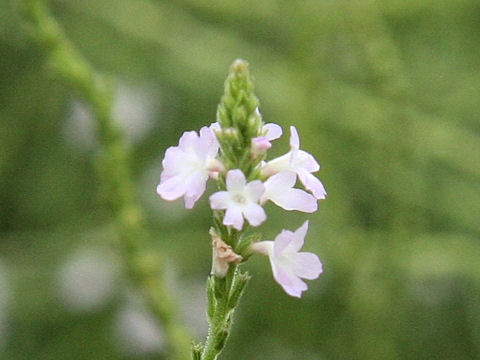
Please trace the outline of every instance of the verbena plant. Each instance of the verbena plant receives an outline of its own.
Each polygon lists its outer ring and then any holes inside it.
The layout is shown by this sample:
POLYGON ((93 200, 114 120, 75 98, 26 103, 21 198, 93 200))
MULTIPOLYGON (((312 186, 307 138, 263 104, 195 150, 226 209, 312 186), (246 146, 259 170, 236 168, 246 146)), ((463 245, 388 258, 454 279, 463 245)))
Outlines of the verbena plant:
MULTIPOLYGON (((268 255, 275 279, 290 296, 299 297, 308 287, 302 279, 315 279, 322 273, 322 264, 315 254, 301 251, 308 228, 308 220, 295 231, 282 230, 273 241, 263 239, 262 235, 252 230, 267 220, 267 216, 262 206, 269 200, 287 211, 295 210, 310 213, 317 211, 317 201, 326 197, 326 192, 322 184, 312 173, 317 172, 320 166, 312 155, 300 149, 299 137, 295 126, 290 126, 290 150, 280 157, 267 161, 267 153, 273 141, 282 135, 282 128, 276 124, 263 122, 247 63, 238 59, 232 64, 225 86, 225 92, 218 107, 216 121, 197 132, 189 131, 182 134, 178 145, 167 148, 157 192, 164 200, 175 200, 183 197, 186 208, 191 209, 204 192, 209 177, 216 181, 219 190, 208 198, 213 214, 213 223, 210 230, 212 250, 212 270, 207 282, 209 332, 205 342, 193 344, 191 355, 195 360, 216 360, 224 347, 232 325, 234 312, 250 277, 241 267, 254 253, 268 255), (298 180, 307 191, 294 187, 298 180)), ((121 250, 129 277, 139 290, 153 313, 163 325, 169 345, 169 353, 172 358, 185 359, 189 357, 188 333, 176 314, 175 301, 163 282, 163 263, 160 255, 149 247, 141 209, 137 200, 129 167, 129 150, 112 116, 112 89, 110 81, 96 72, 68 40, 41 0, 23 0, 22 5, 23 16, 30 26, 32 35, 45 52, 47 61, 54 72, 90 103, 97 123, 99 141, 101 146, 97 158, 97 168, 118 229, 121 250)))

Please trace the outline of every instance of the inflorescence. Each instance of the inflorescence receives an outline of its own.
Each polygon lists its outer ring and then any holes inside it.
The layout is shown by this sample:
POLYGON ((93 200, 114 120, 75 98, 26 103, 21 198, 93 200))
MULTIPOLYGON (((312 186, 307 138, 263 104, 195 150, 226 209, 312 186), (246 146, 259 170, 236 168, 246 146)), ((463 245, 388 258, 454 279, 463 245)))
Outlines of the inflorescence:
POLYGON ((237 263, 246 260, 253 252, 269 256, 274 278, 290 296, 299 297, 308 287, 302 279, 316 279, 322 272, 322 265, 317 255, 309 252, 300 252, 308 227, 308 220, 295 231, 284 230, 272 241, 259 241, 261 236, 244 236, 245 228, 260 226, 267 218, 263 206, 268 200, 288 211, 295 210, 313 214, 317 209, 317 201, 326 197, 326 191, 319 179, 312 175, 321 168, 314 156, 300 148, 299 136, 295 127, 290 125, 290 152, 269 161, 265 161, 267 152, 272 146, 271 142, 282 135, 282 129, 278 124, 263 123, 246 63, 238 59, 233 65, 225 86, 225 92, 217 112, 217 122, 197 131, 187 131, 181 137, 178 145, 168 148, 162 163, 163 167, 157 191, 164 200, 174 200, 183 197, 186 208, 191 209, 204 192, 209 178, 216 180, 220 190, 210 196, 209 203, 214 212, 217 226, 210 231, 214 242, 214 252, 218 258, 213 260, 222 267, 213 267, 214 274, 219 277, 225 276, 229 261, 237 263), (305 190, 295 187, 298 178, 305 190))

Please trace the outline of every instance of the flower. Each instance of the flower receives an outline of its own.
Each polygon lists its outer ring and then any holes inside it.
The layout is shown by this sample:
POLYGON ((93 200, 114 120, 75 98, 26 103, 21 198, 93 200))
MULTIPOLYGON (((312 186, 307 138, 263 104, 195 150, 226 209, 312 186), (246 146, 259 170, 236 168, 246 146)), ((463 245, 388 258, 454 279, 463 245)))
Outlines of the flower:
POLYGON ((310 280, 315 279, 323 272, 322 264, 317 256, 310 252, 299 252, 304 243, 304 238, 308 229, 308 220, 303 225, 294 232, 286 230, 283 230, 275 239, 275 241, 264 241, 255 243, 250 246, 251 250, 269 256, 274 278, 283 288, 287 294, 296 297, 301 297, 302 292, 308 289, 306 283, 300 279, 302 278, 310 280))
POLYGON ((250 181, 247 185, 245 177, 242 171, 238 169, 228 170, 226 177, 226 183, 227 191, 219 191, 210 196, 210 205, 212 209, 227 209, 223 221, 223 225, 230 225, 238 230, 242 229, 245 217, 252 226, 258 226, 267 218, 263 208, 257 203, 265 190, 263 183, 259 180, 250 181))
POLYGON ((279 206, 286 210, 296 210, 309 213, 315 212, 317 209, 317 199, 313 196, 302 190, 293 188, 296 181, 296 175, 293 171, 284 170, 272 176, 264 183, 265 191, 261 198, 260 203, 263 204, 268 200, 270 200, 279 206))
POLYGON ((178 146, 174 146, 167 149, 164 160, 162 161, 163 169, 160 179, 160 183, 157 187, 157 193, 164 199, 169 201, 184 197, 185 207, 189 209, 193 208, 194 204, 201 196, 204 193, 209 175, 214 176, 216 172, 223 170, 223 164, 215 158, 217 156, 219 145, 214 132, 211 127, 203 127, 200 131, 199 135, 194 131, 185 132, 180 138, 178 146))
POLYGON ((326 192, 324 187, 320 180, 311 174, 319 170, 320 166, 313 156, 307 152, 299 149, 300 142, 296 128, 291 125, 290 130, 291 134, 290 139, 290 146, 291 150, 287 153, 266 163, 262 168, 262 175, 267 176, 267 177, 278 173, 283 170, 289 170, 294 172, 297 174, 300 181, 306 189, 311 191, 314 196, 318 199, 324 199, 326 196, 326 192))

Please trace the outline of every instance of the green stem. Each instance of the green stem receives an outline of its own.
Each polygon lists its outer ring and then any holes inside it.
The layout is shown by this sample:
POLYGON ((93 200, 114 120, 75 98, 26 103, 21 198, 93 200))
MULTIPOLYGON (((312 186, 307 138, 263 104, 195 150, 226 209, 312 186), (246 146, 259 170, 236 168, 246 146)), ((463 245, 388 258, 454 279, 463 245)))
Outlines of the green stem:
POLYGON ((96 72, 65 36, 61 28, 41 0, 22 0, 21 4, 22 15, 31 27, 33 36, 45 53, 49 64, 57 74, 91 105, 97 123, 100 148, 97 160, 97 170, 105 192, 105 196, 110 205, 120 239, 120 249, 124 258, 128 275, 138 287, 152 312, 162 324, 168 339, 172 359, 189 359, 190 337, 178 318, 176 303, 163 281, 164 265, 160 255, 149 246, 149 235, 145 229, 143 212, 137 201, 136 193, 129 165, 129 150, 120 131, 116 125, 112 116, 112 86, 107 79, 96 72))
POLYGON ((238 302, 249 279, 248 274, 239 272, 239 265, 231 264, 226 276, 221 279, 212 274, 209 279, 207 289, 208 293, 208 309, 213 309, 209 311, 209 329, 207 339, 201 355, 201 360, 215 360, 224 348, 229 335, 233 320, 233 316, 238 302))

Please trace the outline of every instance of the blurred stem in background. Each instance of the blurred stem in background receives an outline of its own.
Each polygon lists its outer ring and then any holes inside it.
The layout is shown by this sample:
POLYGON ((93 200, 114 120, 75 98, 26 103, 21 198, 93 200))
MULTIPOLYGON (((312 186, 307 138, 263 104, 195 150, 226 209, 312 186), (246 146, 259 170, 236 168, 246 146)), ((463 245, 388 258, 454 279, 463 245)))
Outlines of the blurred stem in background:
POLYGON ((142 210, 136 199, 136 193, 129 166, 129 150, 120 131, 113 121, 112 112, 112 102, 113 88, 109 80, 95 71, 69 41, 56 21, 50 14, 44 2, 40 0, 21 0, 21 13, 31 27, 33 37, 46 54, 48 63, 55 73, 90 104, 96 120, 100 148, 96 165, 106 198, 111 208, 120 240, 120 247, 129 277, 139 289, 151 311, 155 314, 165 331, 169 347, 170 359, 185 359, 189 357, 190 337, 178 317, 174 297, 164 283, 164 273, 162 256, 148 245, 149 236, 145 228, 142 210))

